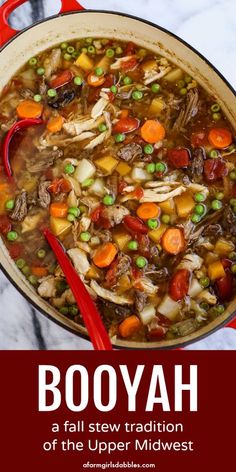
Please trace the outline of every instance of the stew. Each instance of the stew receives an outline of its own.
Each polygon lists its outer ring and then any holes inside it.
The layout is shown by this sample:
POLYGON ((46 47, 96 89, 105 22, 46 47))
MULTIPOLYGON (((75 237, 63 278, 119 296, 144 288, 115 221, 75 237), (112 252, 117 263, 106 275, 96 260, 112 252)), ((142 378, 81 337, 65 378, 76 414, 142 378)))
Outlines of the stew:
POLYGON ((111 39, 87 38, 68 43, 64 43, 33 58, 10 80, 0 96, 0 139, 11 141, 9 149, 8 176, 12 171, 13 179, 8 178, 2 161, 0 171, 0 233, 16 265, 36 291, 64 316, 82 324, 74 298, 52 252, 43 237, 42 229, 48 226, 63 243, 76 269, 96 303, 111 337, 117 336, 128 340, 151 341, 182 337, 192 333, 221 315, 235 294, 236 252, 236 149, 233 130, 214 96, 210 96, 194 79, 166 59, 136 45, 111 39), (24 119, 25 127, 15 125, 24 119))

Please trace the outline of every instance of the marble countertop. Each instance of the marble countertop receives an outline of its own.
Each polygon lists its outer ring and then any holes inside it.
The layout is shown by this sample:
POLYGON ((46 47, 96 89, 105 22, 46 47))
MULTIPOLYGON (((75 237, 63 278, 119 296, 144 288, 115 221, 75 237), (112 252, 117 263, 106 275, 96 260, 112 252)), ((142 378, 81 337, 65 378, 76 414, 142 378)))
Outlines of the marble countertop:
MULTIPOLYGON (((120 11, 142 17, 158 24, 170 30, 188 42, 208 58, 223 74, 236 89, 236 70, 235 66, 236 34, 235 30, 236 4, 235 0, 199 0, 195 1, 183 0, 127 0, 81 0, 81 4, 88 8, 120 11)), ((33 308, 17 291, 8 281, 4 275, 0 273, 0 348, 5 350, 14 349, 68 349, 72 350, 91 349, 91 344, 66 331, 47 319, 33 308)), ((19 8, 11 17, 12 26, 21 29, 36 20, 57 13, 60 7, 60 0, 32 0, 27 4, 19 8)), ((187 349, 215 349, 219 350, 236 349, 236 331, 228 328, 219 331, 199 342, 192 345, 187 349)), ((5 2, 0 0, 0 5, 5 2)))

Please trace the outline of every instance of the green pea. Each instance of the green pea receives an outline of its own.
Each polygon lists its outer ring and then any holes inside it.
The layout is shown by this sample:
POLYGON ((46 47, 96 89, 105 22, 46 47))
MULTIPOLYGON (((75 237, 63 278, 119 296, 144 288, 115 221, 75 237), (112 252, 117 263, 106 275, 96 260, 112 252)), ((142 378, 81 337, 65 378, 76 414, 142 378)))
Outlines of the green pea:
POLYGON ((199 223, 201 219, 201 216, 197 214, 193 214, 191 218, 191 221, 195 224, 199 223))
POLYGON ((201 277, 199 281, 201 286, 204 288, 208 287, 210 283, 210 281, 208 277, 201 277))
POLYGON ((214 159, 214 158, 218 158, 219 156, 219 152, 218 151, 213 149, 212 151, 211 149, 209 156, 210 154, 210 157, 214 159))
POLYGON ((47 93, 50 98, 53 98, 57 96, 57 91, 54 89, 48 89, 48 92, 47 93))
POLYGON ((234 251, 232 251, 229 255, 229 259, 233 261, 236 261, 236 252, 234 251))
POLYGON ((20 270, 24 268, 23 267, 26 265, 26 261, 22 258, 21 258, 17 260, 16 263, 17 266, 20 270))
MULTIPOLYGON (((215 196, 217 200, 218 199, 219 200, 223 200, 225 196, 223 192, 216 192, 215 196)), ((236 205, 236 201, 235 199, 235 203, 236 205)))
POLYGON ((74 305, 74 306, 69 307, 69 314, 73 316, 76 316, 78 314, 78 310, 77 306, 74 305))
POLYGON ((62 50, 63 49, 64 50, 68 48, 68 46, 69 46, 67 42, 63 42, 60 46, 62 50))
POLYGON ((235 274, 236 274, 236 264, 232 264, 231 269, 232 273, 235 274))
POLYGON ((114 94, 116 94, 118 92, 118 88, 114 85, 113 84, 110 88, 110 91, 114 94))
POLYGON ((39 67, 37 70, 37 74, 40 76, 44 75, 45 71, 46 70, 42 67, 39 67))
POLYGON ((18 236, 17 232, 15 231, 9 231, 7 234, 7 239, 12 242, 16 240, 17 240, 18 236))
POLYGON ((70 60, 71 62, 72 56, 72 55, 68 53, 65 53, 63 57, 64 57, 65 60, 69 62, 70 60))
POLYGON ((57 296, 61 296, 63 293, 68 287, 67 283, 65 279, 60 279, 56 281, 56 288, 57 296))
POLYGON ((213 113, 212 117, 214 121, 219 121, 220 120, 222 116, 221 113, 213 113))
POLYGON ((29 276, 30 274, 30 267, 26 265, 22 268, 22 272, 25 276, 29 276))
POLYGON ((156 172, 160 173, 164 173, 165 172, 167 167, 165 163, 163 162, 159 162, 157 163, 156 164, 156 172))
POLYGON ((75 217, 74 215, 70 214, 67 215, 67 220, 72 223, 74 222, 76 218, 75 217))
POLYGON ((135 261, 136 264, 138 268, 144 268, 147 264, 147 259, 144 257, 143 256, 139 256, 135 261))
POLYGON ((38 258, 43 259, 44 259, 46 255, 46 251, 44 249, 40 249, 39 251, 38 249, 37 256, 38 258))
POLYGON ((151 174, 155 172, 156 168, 155 163, 151 163, 147 164, 146 168, 147 172, 151 174))
POLYGON ((187 94, 187 88, 181 88, 180 91, 180 95, 181 95, 183 96, 187 94))
POLYGON ((37 63, 38 62, 36 57, 32 57, 29 61, 29 65, 31 66, 35 66, 37 63))
POLYGON ((75 171, 75 167, 70 163, 69 163, 65 166, 64 171, 66 174, 73 174, 75 171))
POLYGON ((84 205, 80 205, 79 208, 81 214, 88 212, 87 211, 87 207, 84 205))
POLYGON ((131 250, 136 251, 138 249, 138 245, 137 241, 133 240, 129 242, 128 245, 128 249, 131 250))
POLYGON ((213 113, 218 112, 219 112, 221 108, 219 104, 217 103, 216 103, 211 106, 211 110, 213 113))
POLYGON ((116 54, 119 55, 123 53, 123 50, 119 45, 116 49, 116 54))
POLYGON ((79 217, 80 213, 80 212, 79 208, 75 207, 70 207, 68 210, 68 214, 70 214, 76 217, 76 218, 79 217))
POLYGON ((185 81, 183 80, 179 80, 177 83, 178 88, 183 89, 181 88, 185 87, 185 81))
POLYGON ((220 314, 224 313, 225 309, 224 305, 216 305, 215 308, 215 310, 218 311, 216 312, 220 314))
POLYGON ((159 93, 161 89, 161 86, 157 83, 153 83, 151 87, 151 91, 154 93, 159 93))
POLYGON ((89 37, 87 38, 85 39, 87 40, 85 40, 87 44, 92 44, 93 40, 93 38, 89 37))
POLYGON ((103 123, 100 123, 98 127, 99 132, 105 132, 107 130, 107 126, 103 123))
POLYGON ((81 50, 81 52, 86 53, 88 52, 87 48, 85 47, 84 46, 81 50))
POLYGON ((164 214, 161 216, 161 220, 163 224, 169 224, 170 222, 170 216, 168 214, 164 214))
POLYGON ((89 180, 89 178, 87 179, 86 180, 82 182, 81 186, 84 188, 88 188, 89 187, 94 183, 94 179, 90 178, 89 180))
POLYGON ((152 230, 157 228, 159 225, 159 224, 158 220, 151 218, 152 219, 148 219, 147 222, 148 227, 152 230))
POLYGON ((231 171, 229 174, 230 179, 234 181, 236 180, 236 171, 234 170, 235 171, 231 171))
POLYGON ((68 46, 67 48, 67 52, 70 54, 73 54, 75 50, 76 49, 72 46, 68 46))
POLYGON ((118 143, 123 142, 125 139, 125 134, 121 133, 119 133, 115 135, 115 142, 118 143))
POLYGON ((74 79, 74 84, 78 86, 82 85, 82 81, 83 82, 81 77, 80 76, 76 76, 74 79))
POLYGON ((206 210, 205 206, 201 204, 197 204, 194 209, 194 211, 196 214, 201 216, 205 214, 206 210))
POLYGON ((187 74, 184 78, 186 84, 190 84, 188 83, 192 82, 192 77, 188 75, 187 74))
POLYGON ((16 202, 12 199, 10 200, 9 200, 5 203, 5 207, 7 210, 11 210, 14 209, 15 203, 16 202))
POLYGON ((236 207, 235 205, 232 209, 234 214, 236 215, 236 207))
POLYGON ((114 204, 114 200, 115 201, 113 196, 111 195, 105 195, 103 199, 103 203, 108 206, 110 206, 114 204))
POLYGON ((140 57, 145 57, 147 55, 147 51, 145 49, 141 48, 140 50, 139 48, 138 55, 140 57))
POLYGON ((230 199, 230 205, 232 206, 236 206, 236 199, 235 198, 231 198, 233 199, 230 199))
POLYGON ((132 98, 136 101, 138 101, 142 99, 143 97, 143 93, 141 91, 137 90, 136 90, 132 92, 132 98))
POLYGON ((151 145, 153 144, 146 144, 143 149, 145 154, 149 155, 153 153, 154 149, 155 148, 151 145))
POLYGON ((35 286, 38 285, 38 279, 35 275, 31 275, 28 277, 28 281, 32 284, 31 285, 35 286))
POLYGON ((59 310, 62 315, 68 315, 69 311, 69 308, 66 306, 64 306, 59 309, 59 310))
POLYGON ((106 50, 106 56, 110 58, 111 58, 115 55, 115 51, 112 49, 110 48, 106 50))
POLYGON ((223 205, 222 202, 216 199, 212 201, 211 204, 211 208, 216 211, 222 208, 223 205))
POLYGON ((103 69, 101 67, 97 67, 96 69, 95 67, 95 75, 98 77, 102 76, 104 73, 103 69))
POLYGON ((123 81, 124 85, 128 85, 132 84, 133 81, 131 77, 127 76, 126 75, 123 79, 123 81))
POLYGON ((80 240, 84 242, 88 242, 91 238, 91 234, 88 232, 82 232, 80 235, 80 240))
POLYGON ((35 96, 34 94, 34 101, 36 102, 40 102, 42 100, 42 96, 40 94, 36 94, 35 96))
POLYGON ((199 307, 206 311, 208 311, 210 307, 209 308, 209 304, 205 302, 201 302, 199 306, 201 306, 199 307))
POLYGON ((92 45, 88 47, 88 53, 93 54, 95 54, 96 50, 94 46, 92 45))
POLYGON ((205 195, 199 192, 195 194, 194 198, 196 202, 201 202, 205 201, 205 195))

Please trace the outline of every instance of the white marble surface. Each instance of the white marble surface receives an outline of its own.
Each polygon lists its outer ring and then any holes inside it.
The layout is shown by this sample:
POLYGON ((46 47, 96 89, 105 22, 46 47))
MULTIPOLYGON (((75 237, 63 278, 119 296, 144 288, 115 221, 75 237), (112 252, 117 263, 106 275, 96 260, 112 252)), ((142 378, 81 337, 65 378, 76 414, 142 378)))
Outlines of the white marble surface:
MULTIPOLYGON (((158 24, 172 31, 187 41, 207 57, 225 76, 232 85, 236 88, 236 69, 235 65, 236 37, 236 0, 128 0, 81 0, 82 5, 89 8, 120 11, 142 17, 158 24)), ((91 349, 91 344, 64 330, 48 320, 33 309, 7 280, 4 275, 0 273, 0 349, 69 349, 73 350, 82 349, 91 349)), ((187 349, 215 349, 219 350, 236 349, 236 332, 229 328, 221 330, 199 342, 192 345, 187 349)), ((60 5, 60 0, 47 0, 43 1, 31 0, 34 10, 33 19, 58 13, 60 5)), ((32 9, 29 4, 19 8, 17 13, 12 16, 14 26, 27 26, 32 20, 32 9)), ((0 5, 4 2, 0 0, 0 5)))

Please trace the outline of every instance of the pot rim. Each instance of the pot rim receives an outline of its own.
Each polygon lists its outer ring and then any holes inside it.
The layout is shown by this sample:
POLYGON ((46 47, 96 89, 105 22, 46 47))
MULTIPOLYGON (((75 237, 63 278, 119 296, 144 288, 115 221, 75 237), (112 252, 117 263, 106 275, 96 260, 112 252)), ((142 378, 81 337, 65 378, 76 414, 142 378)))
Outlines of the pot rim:
MULTIPOLYGON (((158 30, 162 31, 184 45, 205 62, 206 62, 227 86, 236 98, 236 91, 234 88, 217 68, 201 53, 186 41, 167 29, 157 24, 145 19, 143 19, 137 16, 117 11, 107 10, 103 10, 85 9, 87 10, 73 11, 53 15, 38 21, 24 28, 18 32, 0 48, 0 53, 11 43, 17 39, 18 37, 36 26, 57 18, 70 15, 92 13, 96 14, 99 13, 120 16, 144 23, 158 30)), ((113 344, 113 348, 117 349, 136 350, 142 349, 155 350, 163 350, 180 349, 197 342, 207 337, 223 327, 235 317, 235 311, 224 320, 216 326, 201 334, 192 340, 180 342, 173 345, 165 346, 146 347, 142 347, 140 342, 140 346, 125 346, 113 344)), ((73 328, 65 325, 50 314, 45 310, 37 305, 18 285, 15 280, 11 277, 0 262, 0 268, 6 277, 22 296, 36 309, 47 318, 68 331, 85 340, 90 341, 89 336, 77 331, 73 328)))

